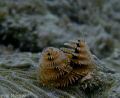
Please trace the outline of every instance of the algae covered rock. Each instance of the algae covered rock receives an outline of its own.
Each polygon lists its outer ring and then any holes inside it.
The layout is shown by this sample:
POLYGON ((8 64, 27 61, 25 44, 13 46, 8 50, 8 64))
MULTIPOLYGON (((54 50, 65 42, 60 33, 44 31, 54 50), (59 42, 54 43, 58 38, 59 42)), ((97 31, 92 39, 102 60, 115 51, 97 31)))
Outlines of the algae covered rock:
POLYGON ((0 55, 0 96, 7 98, 6 97, 6 96, 12 98, 13 96, 18 98, 22 96, 22 98, 31 98, 29 97, 36 98, 79 98, 119 98, 120 96, 120 86, 119 88, 120 82, 120 74, 117 73, 113 70, 107 67, 106 66, 106 65, 97 58, 94 56, 93 56, 97 65, 98 69, 97 68, 96 73, 93 78, 98 85, 95 85, 89 86, 85 89, 84 90, 81 86, 81 83, 74 83, 73 85, 69 85, 68 87, 59 88, 49 87, 42 84, 38 82, 37 77, 37 72, 40 54, 40 53, 35 54, 29 53, 16 53, 18 54, 8 55, 0 55), (89 88, 91 87, 92 89, 89 88))

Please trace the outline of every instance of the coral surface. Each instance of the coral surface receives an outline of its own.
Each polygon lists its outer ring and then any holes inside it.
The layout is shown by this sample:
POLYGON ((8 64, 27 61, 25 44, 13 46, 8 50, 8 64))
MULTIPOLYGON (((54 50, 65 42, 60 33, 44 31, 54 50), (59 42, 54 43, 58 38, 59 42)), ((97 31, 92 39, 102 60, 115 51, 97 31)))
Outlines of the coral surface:
POLYGON ((16 96, 20 95, 22 96, 26 96, 26 98, 32 97, 33 98, 58 98, 64 97, 62 98, 96 98, 97 95, 97 98, 119 98, 120 96, 120 86, 119 88, 120 82, 120 74, 116 73, 115 72, 115 71, 106 67, 106 65, 94 56, 93 56, 98 67, 98 72, 94 77, 94 79, 99 77, 101 81, 98 81, 99 86, 95 86, 95 88, 91 90, 88 88, 85 89, 85 90, 82 88, 80 83, 76 83, 67 87, 59 88, 49 87, 42 84, 37 80, 37 75, 38 63, 40 55, 41 54, 22 53, 18 53, 20 54, 6 55, 1 55, 0 58, 0 96, 8 96, 10 97, 12 95, 16 96))

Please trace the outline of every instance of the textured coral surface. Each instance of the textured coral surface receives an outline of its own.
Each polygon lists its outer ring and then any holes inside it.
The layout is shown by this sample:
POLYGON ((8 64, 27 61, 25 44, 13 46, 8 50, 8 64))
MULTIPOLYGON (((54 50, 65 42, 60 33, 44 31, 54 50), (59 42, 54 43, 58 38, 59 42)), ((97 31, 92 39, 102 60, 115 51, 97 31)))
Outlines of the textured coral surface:
POLYGON ((120 82, 120 74, 113 72, 115 71, 108 68, 100 61, 95 57, 95 62, 97 63, 98 67, 98 72, 95 76, 95 77, 99 77, 101 81, 97 81, 97 82, 99 85, 94 87, 94 85, 93 84, 94 89, 92 89, 86 88, 85 90, 82 88, 80 83, 78 83, 71 85, 67 87, 60 88, 48 87, 38 82, 37 77, 38 62, 39 60, 40 54, 22 53, 18 53, 20 54, 6 55, 1 55, 0 58, 0 96, 4 96, 8 95, 8 96, 12 95, 16 96, 20 95, 23 96, 23 95, 27 97, 25 98, 31 98, 29 97, 36 98, 78 98, 96 98, 97 95, 97 98, 119 98, 120 96, 120 86, 119 88, 120 82))

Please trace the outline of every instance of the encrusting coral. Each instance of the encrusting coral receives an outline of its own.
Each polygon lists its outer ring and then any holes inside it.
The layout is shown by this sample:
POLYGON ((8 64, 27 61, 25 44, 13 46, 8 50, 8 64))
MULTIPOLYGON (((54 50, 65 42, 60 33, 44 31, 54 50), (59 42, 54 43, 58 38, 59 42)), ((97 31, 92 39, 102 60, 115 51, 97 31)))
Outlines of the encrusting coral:
MULTIPOLYGON (((97 67, 96 71, 98 74, 94 73, 96 74, 92 75, 91 79, 87 80, 88 81, 91 83, 95 82, 95 83, 99 84, 97 87, 93 85, 92 84, 93 89, 89 90, 89 84, 88 86, 85 90, 81 88, 82 84, 81 86, 82 83, 78 82, 68 86, 69 87, 65 87, 59 88, 51 87, 44 85, 37 80, 37 73, 36 71, 38 68, 39 63, 38 62, 40 57, 40 53, 15 53, 17 54, 5 55, 0 55, 0 97, 5 98, 9 96, 9 98, 32 98, 30 97, 35 98, 120 98, 120 86, 119 88, 120 82, 120 74, 115 72, 114 70, 108 67, 101 61, 97 58, 98 57, 93 56, 97 67), (104 82, 97 81, 95 79, 95 77, 99 77, 101 81, 103 81, 104 82), (91 80, 95 80, 95 81, 93 81, 91 80)), ((118 55, 120 54, 118 51, 118 55)), ((84 84, 86 81, 85 79, 84 84)), ((118 57, 117 57, 118 59, 120 58, 118 57)))
POLYGON ((77 41, 73 41, 73 39, 71 42, 77 45, 75 45, 68 43, 66 43, 64 44, 74 49, 62 48, 61 49, 61 50, 58 49, 53 47, 49 47, 44 49, 41 55, 40 60, 38 75, 39 82, 46 85, 56 87, 68 86, 66 85, 71 84, 76 81, 83 82, 86 80, 91 78, 93 73, 93 70, 96 69, 96 66, 93 58, 91 52, 90 54, 89 48, 83 39, 81 39, 77 38, 77 41))

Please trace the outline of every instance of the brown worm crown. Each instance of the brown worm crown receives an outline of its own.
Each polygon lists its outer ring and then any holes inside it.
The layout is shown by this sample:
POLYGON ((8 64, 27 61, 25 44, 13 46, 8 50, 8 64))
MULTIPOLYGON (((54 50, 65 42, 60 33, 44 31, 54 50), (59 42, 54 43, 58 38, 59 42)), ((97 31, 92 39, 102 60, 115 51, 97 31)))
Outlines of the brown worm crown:
POLYGON ((77 38, 77 41, 72 40, 69 42, 72 42, 63 44, 73 49, 65 48, 59 48, 62 50, 60 50, 57 48, 51 47, 45 48, 41 54, 40 59, 38 74, 38 78, 40 83, 50 86, 56 87, 63 86, 68 86, 66 85, 71 84, 76 81, 83 82, 87 79, 90 79, 92 75, 93 69, 95 69, 95 65, 94 60, 92 56, 90 50, 89 52, 89 48, 83 39, 81 39, 77 38))

